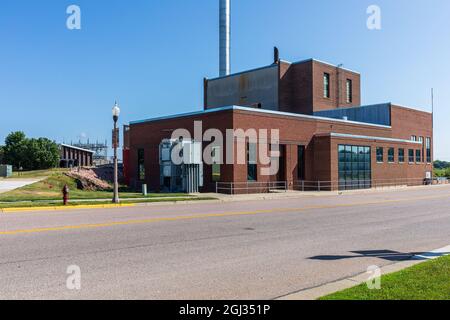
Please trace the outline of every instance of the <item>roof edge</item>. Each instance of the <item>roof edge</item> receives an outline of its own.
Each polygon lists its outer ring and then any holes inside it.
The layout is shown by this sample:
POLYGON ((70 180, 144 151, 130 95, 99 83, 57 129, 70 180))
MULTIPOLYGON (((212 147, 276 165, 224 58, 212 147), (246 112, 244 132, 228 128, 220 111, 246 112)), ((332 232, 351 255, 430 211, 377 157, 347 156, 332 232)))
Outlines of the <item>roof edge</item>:
POLYGON ((217 108, 194 112, 180 114, 176 115, 159 117, 155 118, 137 121, 130 122, 130 125, 134 125, 157 121, 173 119, 192 116, 196 116, 206 114, 227 111, 232 110, 274 115, 283 116, 313 120, 317 120, 338 123, 339 123, 368 126, 382 128, 386 128, 390 129, 393 127, 389 126, 369 123, 362 122, 331 118, 325 117, 308 115, 268 110, 251 108, 247 107, 237 106, 224 106, 226 107, 217 108))
POLYGON ((70 145, 64 144, 60 144, 60 146, 65 147, 71 148, 73 149, 82 151, 91 153, 95 153, 95 151, 90 150, 77 147, 70 145))

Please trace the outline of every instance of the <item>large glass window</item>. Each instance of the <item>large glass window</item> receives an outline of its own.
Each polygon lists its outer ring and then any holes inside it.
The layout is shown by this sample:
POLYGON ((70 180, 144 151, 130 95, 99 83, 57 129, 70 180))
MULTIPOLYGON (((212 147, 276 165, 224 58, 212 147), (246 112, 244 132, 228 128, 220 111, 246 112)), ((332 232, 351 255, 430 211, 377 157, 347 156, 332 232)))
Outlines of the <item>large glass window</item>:
POLYGON ((257 144, 255 143, 247 143, 247 165, 248 177, 248 181, 257 181, 257 144))
POLYGON ((431 163, 432 162, 431 145, 431 138, 426 138, 426 159, 427 163, 431 163))
POLYGON ((377 162, 381 163, 384 162, 384 151, 383 147, 377 147, 376 152, 376 156, 377 162))
POLYGON ((328 73, 324 73, 323 79, 324 93, 324 97, 326 98, 330 98, 330 74, 328 73))
POLYGON ((388 151, 388 162, 390 163, 394 163, 395 159, 395 149, 393 148, 389 148, 388 151))
POLYGON ((140 181, 144 181, 145 179, 145 156, 144 149, 138 149, 138 178, 140 181))
POLYGON ((338 159, 339 181, 339 189, 341 190, 362 189, 371 188, 371 148, 366 146, 338 145, 338 159))
POLYGON ((416 150, 416 163, 421 163, 421 150, 416 150))
POLYGON ((399 163, 404 163, 405 159, 405 150, 403 149, 398 149, 398 159, 399 163))

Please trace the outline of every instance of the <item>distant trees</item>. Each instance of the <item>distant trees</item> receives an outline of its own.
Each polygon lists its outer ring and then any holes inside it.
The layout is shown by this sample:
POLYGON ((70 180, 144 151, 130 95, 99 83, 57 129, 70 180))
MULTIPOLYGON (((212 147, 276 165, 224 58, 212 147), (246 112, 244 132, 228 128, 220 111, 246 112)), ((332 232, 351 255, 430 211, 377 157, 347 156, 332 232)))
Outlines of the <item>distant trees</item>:
POLYGON ((450 168, 450 162, 437 160, 434 163, 434 168, 437 169, 446 169, 450 168))
POLYGON ((54 142, 46 138, 28 139, 23 132, 18 131, 10 134, 6 137, 3 149, 3 162, 9 164, 13 165, 14 169, 23 168, 23 170, 36 170, 52 168, 58 166, 60 158, 59 146, 54 142))
POLYGON ((435 174, 438 177, 450 177, 450 162, 442 161, 438 160, 434 162, 435 174))
POLYGON ((4 147, 2 146, 0 146, 0 164, 4 164, 5 163, 4 160, 4 147))

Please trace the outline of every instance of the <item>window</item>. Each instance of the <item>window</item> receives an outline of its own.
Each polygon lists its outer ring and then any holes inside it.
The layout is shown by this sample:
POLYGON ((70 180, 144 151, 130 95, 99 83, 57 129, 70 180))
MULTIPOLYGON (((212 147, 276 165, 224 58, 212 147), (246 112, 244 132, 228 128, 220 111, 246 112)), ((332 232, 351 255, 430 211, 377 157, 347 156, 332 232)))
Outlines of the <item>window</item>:
POLYGON ((421 161, 421 152, 420 150, 416 150, 416 163, 420 163, 421 161))
POLYGON ((427 163, 431 163, 432 162, 431 147, 431 138, 426 138, 426 159, 427 163))
POLYGON ((145 156, 144 149, 138 149, 138 177, 139 181, 144 181, 145 179, 145 156))
POLYGON ((346 102, 348 103, 352 103, 352 85, 352 81, 351 79, 347 79, 346 84, 346 102))
POLYGON ((417 141, 417 136, 413 136, 415 135, 411 136, 411 141, 415 141, 413 142, 417 141))
POLYGON ((421 152, 421 161, 419 162, 424 162, 424 153, 425 155, 424 146, 425 148, 424 143, 424 139, 423 137, 419 137, 418 140, 421 144, 422 147, 421 152))
POLYGON ((324 73, 323 86, 324 84, 324 98, 330 98, 330 74, 328 73, 324 73))
POLYGON ((409 163, 414 163, 414 151, 413 149, 409 149, 409 154, 408 152, 409 159, 409 163))
POLYGON ((247 169, 248 181, 257 181, 257 144, 255 143, 247 143, 247 169))
POLYGON ((302 181, 305 180, 305 146, 298 146, 298 180, 302 181))
POLYGON ((395 149, 393 148, 389 148, 388 151, 388 162, 390 163, 394 163, 395 159, 395 149))
POLYGON ((211 154, 212 160, 212 181, 215 182, 219 182, 221 178, 221 167, 220 163, 221 163, 220 147, 213 147, 212 150, 211 154))
POLYGON ((338 161, 339 183, 339 190, 362 189, 371 188, 371 148, 366 146, 338 145, 338 161))
POLYGON ((376 156, 377 162, 381 163, 384 162, 384 149, 381 147, 377 147, 376 152, 376 156))
POLYGON ((405 159, 405 150, 403 149, 398 149, 398 159, 399 163, 404 163, 405 159))

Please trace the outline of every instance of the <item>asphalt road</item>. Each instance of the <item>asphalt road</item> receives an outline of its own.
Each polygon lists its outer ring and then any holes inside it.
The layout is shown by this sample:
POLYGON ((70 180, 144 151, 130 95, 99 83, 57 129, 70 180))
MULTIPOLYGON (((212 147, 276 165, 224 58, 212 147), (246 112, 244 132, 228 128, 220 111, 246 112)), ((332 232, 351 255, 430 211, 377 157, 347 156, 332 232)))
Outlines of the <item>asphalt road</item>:
POLYGON ((331 196, 306 196, 294 199, 235 202, 219 204, 199 203, 184 205, 67 211, 0 214, 0 298, 5 299, 271 299, 363 272, 371 265, 383 266, 407 258, 416 253, 443 247, 450 244, 450 186, 397 191, 331 196), (67 268, 72 265, 80 266, 81 274, 81 290, 68 290, 66 284, 67 268))

